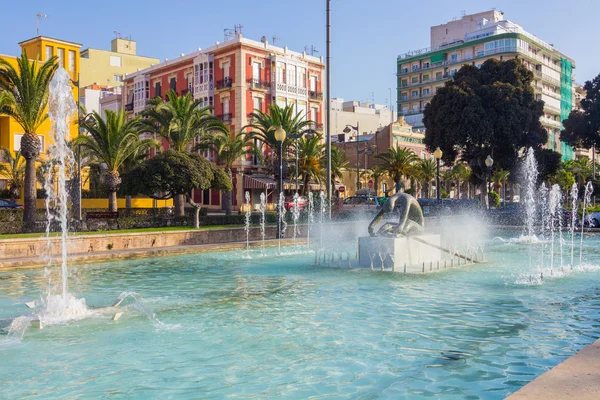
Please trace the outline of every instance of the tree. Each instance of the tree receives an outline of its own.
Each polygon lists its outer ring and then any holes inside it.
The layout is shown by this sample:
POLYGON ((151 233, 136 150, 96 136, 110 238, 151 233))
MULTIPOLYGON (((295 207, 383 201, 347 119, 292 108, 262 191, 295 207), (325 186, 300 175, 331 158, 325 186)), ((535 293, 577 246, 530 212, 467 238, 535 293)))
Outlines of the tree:
MULTIPOLYGON (((492 180, 495 191, 498 195, 500 195, 502 187, 505 186, 507 180, 510 174, 510 171, 502 169, 498 169, 493 172, 492 176, 492 180)), ((505 192, 503 196, 502 196, 504 203, 506 203, 505 192)))
POLYGON ((549 178, 550 184, 558 184, 564 191, 568 193, 571 189, 573 184, 576 183, 575 178, 572 172, 565 169, 559 169, 554 175, 549 178))
POLYGON ((126 121, 126 115, 123 111, 115 112, 108 109, 105 113, 106 119, 102 119, 99 113, 94 112, 94 122, 86 122, 83 126, 89 135, 82 135, 76 138, 73 142, 85 148, 99 161, 104 164, 107 169, 105 181, 105 187, 109 194, 109 211, 117 212, 117 190, 121 182, 119 170, 131 155, 155 143, 152 139, 141 140, 139 134, 139 119, 126 121))
POLYGON ((581 186, 585 185, 586 181, 592 177, 592 166, 591 161, 585 157, 577 160, 571 160, 563 163, 563 169, 570 171, 573 175, 577 183, 581 186))
POLYGON ((375 190, 375 194, 378 195, 379 193, 379 184, 381 179, 387 175, 387 171, 382 167, 380 165, 376 165, 376 166, 370 169, 370 175, 374 181, 375 190))
POLYGON ((20 191, 23 184, 25 172, 25 165, 23 157, 21 155, 21 151, 14 151, 14 157, 10 150, 2 146, 1 152, 6 164, 0 164, 0 176, 6 177, 10 196, 10 201, 15 202, 20 196, 20 191))
POLYGON ((0 92, 4 91, 4 99, 0 108, 0 113, 11 117, 20 125, 24 132, 21 141, 21 154, 25 160, 24 193, 24 224, 26 230, 30 230, 35 222, 36 218, 36 167, 35 163, 41 149, 41 142, 36 133, 41 124, 48 118, 47 109, 49 84, 57 67, 55 56, 40 65, 37 61, 30 61, 24 51, 18 60, 16 69, 4 59, 0 59, 0 92))
POLYGON ((199 228, 199 216, 200 206, 194 202, 190 194, 195 189, 205 190, 210 188, 223 191, 228 191, 232 189, 231 181, 224 171, 218 168, 199 154, 180 152, 169 149, 152 158, 146 160, 131 171, 125 178, 125 183, 128 191, 143 194, 153 198, 168 199, 183 195, 195 209, 195 227, 199 228))
MULTIPOLYGON (((417 180, 425 185, 425 189, 427 194, 426 198, 431 198, 431 181, 435 179, 437 175, 437 166, 435 161, 431 159, 422 159, 417 163, 416 168, 416 176, 417 180)), ((438 191, 442 188, 437 188, 438 191)))
MULTIPOLYGON (((231 167, 235 161, 248 154, 254 154, 250 136, 242 132, 236 135, 232 135, 226 128, 224 132, 205 132, 200 138, 200 142, 195 149, 208 149, 213 151, 217 156, 218 161, 224 166, 224 170, 230 182, 232 182, 232 176, 231 167)), ((231 189, 223 194, 223 208, 227 214, 231 214, 232 208, 232 201, 233 193, 231 189)))
POLYGON ((296 171, 294 166, 294 175, 298 174, 298 178, 302 177, 302 187, 301 194, 305 195, 308 190, 310 181, 314 181, 320 184, 323 174, 323 166, 321 161, 325 146, 322 142, 322 135, 314 135, 310 137, 303 137, 298 140, 298 147, 297 151, 298 155, 298 171, 296 171))
MULTIPOLYGON (((425 107, 423 120, 426 130, 424 141, 428 150, 433 151, 437 146, 442 150, 445 163, 453 163, 458 157, 469 164, 473 172, 482 184, 485 181, 486 168, 483 162, 489 154, 494 158, 494 167, 512 170, 517 163, 520 149, 530 147, 539 148, 547 142, 548 134, 541 126, 540 118, 543 114, 543 101, 536 100, 532 86, 533 75, 518 58, 505 61, 489 59, 479 68, 472 65, 465 65, 455 74, 453 79, 440 88, 429 104, 425 107)), ((482 185, 482 199, 487 199, 485 185, 482 185)))
POLYGON ((562 121, 564 128, 561 132, 560 139, 572 146, 589 149, 595 146, 600 147, 600 74, 592 80, 585 83, 583 88, 586 92, 585 98, 581 100, 581 110, 573 110, 567 119, 562 121))
POLYGON ((557 152, 550 149, 538 148, 534 152, 538 167, 539 181, 543 181, 547 180, 550 176, 554 175, 561 165, 561 154, 557 152))
POLYGON ((415 153, 410 149, 397 146, 389 148, 386 152, 379 154, 375 157, 381 161, 381 167, 384 168, 395 183, 397 193, 399 190, 401 181, 403 177, 409 177, 413 176, 415 170, 414 165, 418 159, 415 153))
MULTIPOLYGON (((460 162, 455 164, 452 168, 452 175, 456 182, 457 194, 457 198, 460 199, 461 193, 461 186, 464 182, 468 184, 471 176, 471 171, 464 163, 460 162)), ((467 197, 469 197, 469 188, 467 188, 467 197)))
MULTIPOLYGON (((190 92, 180 97, 174 90, 169 90, 166 95, 168 100, 164 101, 161 97, 149 100, 146 108, 142 113, 143 118, 142 123, 145 131, 156 134, 167 141, 170 149, 179 152, 187 152, 192 150, 196 139, 205 133, 214 130, 225 133, 225 128, 221 120, 211 114, 211 107, 200 107, 200 100, 194 100, 190 92)), ((174 198, 175 208, 175 215, 184 216, 185 199, 183 193, 174 198)))
MULTIPOLYGON (((332 187, 332 193, 334 192, 335 182, 335 178, 343 179, 343 170, 347 169, 349 165, 348 161, 345 158, 345 152, 342 150, 332 145, 331 150, 331 178, 333 189, 332 187)), ((326 179, 326 170, 327 172, 326 164, 327 162, 325 148, 323 151, 321 158, 321 169, 326 179)))

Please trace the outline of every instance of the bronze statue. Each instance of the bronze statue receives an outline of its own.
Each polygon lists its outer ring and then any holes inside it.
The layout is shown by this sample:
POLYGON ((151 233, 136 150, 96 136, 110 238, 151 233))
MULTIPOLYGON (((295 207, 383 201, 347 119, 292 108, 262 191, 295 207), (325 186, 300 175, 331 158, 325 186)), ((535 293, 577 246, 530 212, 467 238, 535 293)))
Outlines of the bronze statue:
POLYGON ((397 193, 390 197, 372 221, 368 228, 370 236, 389 237, 397 237, 417 235, 422 234, 424 230, 424 219, 422 210, 416 199, 411 195, 404 193, 397 193), (399 219, 397 224, 392 222, 386 222, 375 232, 375 228, 386 215, 391 213, 398 214, 399 219))

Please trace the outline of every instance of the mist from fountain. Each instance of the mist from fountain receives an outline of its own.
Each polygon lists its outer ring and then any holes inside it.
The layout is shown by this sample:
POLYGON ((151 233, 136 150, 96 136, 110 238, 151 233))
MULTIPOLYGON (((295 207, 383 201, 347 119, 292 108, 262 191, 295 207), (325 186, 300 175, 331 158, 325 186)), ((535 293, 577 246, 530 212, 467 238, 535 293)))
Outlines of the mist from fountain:
MULTIPOLYGON (((586 184, 584 194, 583 201, 583 205, 581 225, 580 249, 579 265, 583 264, 582 263, 582 256, 583 242, 586 211, 591 202, 591 198, 593 191, 593 184, 591 181, 586 184)), ((576 210, 572 211, 576 213, 576 210)))
POLYGON ((323 226, 325 219, 325 215, 327 211, 326 196, 324 192, 325 191, 320 191, 319 195, 320 197, 320 221, 319 219, 320 228, 319 230, 320 236, 319 246, 322 250, 323 246, 323 234, 324 226, 323 226))
POLYGON ((528 148, 527 155, 525 161, 525 172, 526 188, 524 201, 526 213, 526 236, 530 243, 537 240, 534 229, 535 227, 536 201, 535 197, 536 191, 536 187, 538 176, 538 170, 533 148, 528 148))
POLYGON ((299 199, 299 194, 296 192, 293 197, 292 218, 293 216, 293 243, 294 247, 296 246, 297 234, 298 229, 297 228, 298 221, 300 216, 299 199))
MULTIPOLYGON (((546 216, 548 213, 548 189, 543 181, 539 190, 539 195, 541 206, 541 228, 540 239, 542 240, 541 251, 541 267, 544 268, 544 255, 545 243, 542 242, 545 240, 546 231, 546 227, 551 228, 547 225, 546 216)), ((531 257, 530 259, 530 269, 531 267, 531 257)))
POLYGON ((551 241, 550 264, 550 270, 552 271, 554 267, 555 241, 555 230, 557 223, 557 219, 560 220, 561 218, 560 212, 561 204, 561 200, 562 194, 559 185, 554 184, 551 189, 549 195, 549 225, 551 233, 551 241))
POLYGON ((314 200, 313 193, 309 191, 308 196, 308 206, 307 213, 308 211, 307 221, 307 247, 309 250, 311 245, 310 241, 311 235, 311 230, 314 224, 314 200))
POLYGON ((570 265, 572 269, 574 262, 574 240, 576 223, 577 211, 578 191, 578 187, 577 183, 573 183, 571 188, 570 195, 572 204, 572 215, 570 228, 571 242, 571 250, 570 265))
POLYGON ((279 215, 278 217, 279 229, 277 233, 278 239, 278 253, 281 254, 281 239, 284 237, 287 226, 287 222, 285 220, 285 216, 286 212, 285 207, 285 196, 282 190, 279 195, 279 198, 277 206, 279 215))
POLYGON ((266 220, 265 222, 266 204, 266 196, 264 192, 261 192, 260 197, 260 204, 259 209, 261 217, 260 218, 260 222, 261 244, 261 253, 264 257, 265 251, 265 238, 266 234, 265 230, 265 226, 266 220))
POLYGON ((250 247, 249 243, 251 212, 250 195, 249 191, 246 191, 245 194, 246 205, 245 218, 245 226, 246 240, 247 248, 246 246, 247 253, 249 256, 250 247))

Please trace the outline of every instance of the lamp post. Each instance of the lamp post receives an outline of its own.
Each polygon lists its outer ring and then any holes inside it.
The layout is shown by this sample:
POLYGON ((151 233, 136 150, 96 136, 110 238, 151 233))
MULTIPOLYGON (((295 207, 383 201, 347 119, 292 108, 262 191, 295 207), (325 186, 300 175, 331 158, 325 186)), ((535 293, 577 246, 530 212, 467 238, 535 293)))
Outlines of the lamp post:
POLYGON ((443 154, 442 150, 438 147, 437 147, 433 154, 436 160, 436 166, 437 170, 436 179, 436 196, 438 203, 440 200, 440 159, 442 158, 443 154))
POLYGON ((283 166, 282 153, 283 143, 286 138, 286 131, 280 126, 275 129, 274 136, 278 144, 278 163, 279 171, 278 194, 277 205, 278 221, 277 238, 281 238, 281 227, 282 221, 281 208, 283 205, 280 201, 281 196, 283 192, 283 166))
POLYGON ((356 190, 357 192, 360 186, 359 165, 359 144, 358 140, 359 132, 359 123, 358 121, 356 127, 352 126, 353 125, 348 125, 344 128, 343 132, 347 134, 354 130, 356 131, 356 149, 357 153, 356 168, 357 179, 356 186, 356 190))
POLYGON ((368 169, 367 166, 367 155, 371 155, 375 153, 374 152, 373 148, 376 148, 376 146, 368 146, 364 148, 364 149, 357 152, 357 161, 358 159, 358 155, 363 154, 365 155, 365 162, 364 166, 365 172, 366 174, 368 169))
MULTIPOLYGON (((487 169, 487 173, 488 181, 486 189, 489 193, 490 190, 489 185, 490 187, 491 179, 491 173, 494 161, 490 155, 489 154, 485 160, 485 165, 487 169)), ((489 208, 489 200, 486 192, 486 197, 485 202, 488 208, 489 208)))

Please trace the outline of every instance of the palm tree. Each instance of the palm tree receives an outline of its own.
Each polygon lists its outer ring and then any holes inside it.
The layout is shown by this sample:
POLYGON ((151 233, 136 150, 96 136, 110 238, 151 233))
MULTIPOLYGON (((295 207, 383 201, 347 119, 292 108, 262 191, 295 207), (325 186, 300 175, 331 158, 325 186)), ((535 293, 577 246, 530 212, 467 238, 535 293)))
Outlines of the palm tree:
POLYGON ((35 222, 36 216, 36 160, 39 155, 42 143, 35 132, 48 117, 47 111, 49 83, 57 67, 56 57, 52 57, 40 66, 35 60, 30 62, 24 51, 18 60, 16 69, 4 59, 0 59, 0 91, 5 91, 3 104, 0 108, 0 113, 11 117, 20 125, 24 132, 21 142, 21 153, 25 160, 24 193, 24 220, 26 231, 30 229, 35 222))
POLYGON ((371 178, 374 180, 375 191, 375 195, 379 195, 379 185, 380 179, 386 176, 387 175, 387 171, 382 167, 380 165, 376 165, 376 166, 372 168, 369 170, 371 178))
POLYGON ((142 140, 139 136, 139 119, 126 120, 126 115, 123 111, 116 112, 108 110, 105 113, 107 119, 103 119, 98 113, 94 112, 94 122, 86 122, 83 126, 90 135, 81 135, 73 141, 85 148, 101 163, 106 167, 107 171, 105 186, 109 194, 109 211, 117 212, 117 190, 121 180, 119 170, 130 156, 147 147, 155 144, 153 140, 142 140))
POLYGON ((275 104, 269 107, 269 112, 267 113, 257 110, 250 114, 251 123, 245 127, 251 129, 251 137, 260 141, 274 152, 278 147, 279 143, 275 138, 275 132, 276 128, 281 127, 286 131, 286 138, 282 144, 283 148, 287 149, 290 145, 293 138, 302 136, 306 133, 312 131, 313 121, 305 120, 303 115, 299 113, 295 114, 293 105, 289 105, 283 108, 275 104))
MULTIPOLYGON (((191 151, 197 139, 206 132, 213 130, 224 131, 224 125, 220 119, 212 115, 210 107, 200 107, 201 103, 199 100, 194 100, 190 92, 180 97, 174 90, 168 90, 166 102, 160 97, 149 100, 146 108, 142 113, 143 118, 142 123, 145 132, 153 133, 165 139, 168 143, 170 148, 178 152, 191 151)), ((185 216, 185 195, 174 196, 175 212, 176 216, 185 216)))
MULTIPOLYGON (((471 174, 470 170, 465 164, 461 163, 456 163, 452 168, 452 175, 456 182, 457 194, 457 198, 460 199, 461 193, 461 185, 466 182, 468 184, 471 174)), ((469 197, 468 192, 469 194, 469 187, 467 190, 467 197, 469 197)))
MULTIPOLYGON (((343 171, 349 167, 349 163, 345 158, 345 152, 342 150, 332 145, 331 150, 331 172, 332 192, 334 192, 333 188, 335 187, 335 178, 343 179, 343 171)), ((326 176, 326 163, 327 163, 325 151, 324 150, 321 159, 322 170, 326 176)))
POLYGON ((323 137, 320 135, 306 136, 298 140, 298 171, 294 170, 294 174, 302 177, 302 187, 301 194, 305 195, 308 190, 310 181, 314 181, 320 184, 323 173, 323 168, 321 161, 325 145, 321 142, 323 137))
MULTIPOLYGON (((510 172, 506 170, 502 169, 501 169, 494 171, 494 172, 492 176, 492 181, 495 189, 498 194, 500 194, 502 188, 505 184, 510 174, 510 172)), ((504 200, 505 203, 506 201, 505 196, 501 196, 504 200)))
POLYGON ((25 166, 21 151, 15 151, 13 156, 12 152, 4 146, 1 150, 5 164, 0 164, 0 176, 4 176, 7 180, 10 195, 10 199, 13 203, 20 197, 20 190, 23 184, 25 171, 25 166))
POLYGON ((376 156, 377 159, 381 160, 381 165, 388 173, 395 183, 397 192, 402 178, 403 177, 410 177, 414 175, 414 165, 418 159, 415 153, 410 149, 398 146, 390 148, 387 151, 376 156))
MULTIPOLYGON (((418 162, 417 166, 416 173, 417 180, 425 185, 426 194, 426 198, 431 198, 431 181, 436 178, 437 171, 437 167, 436 162, 431 159, 423 159, 418 162)), ((438 187, 437 190, 441 190, 438 187)))
MULTIPOLYGON (((248 134, 241 132, 236 135, 232 135, 227 128, 222 132, 204 133, 200 138, 200 142, 194 149, 199 149, 212 150, 217 156, 219 163, 224 164, 224 170, 232 183, 232 174, 231 169, 233 164, 243 156, 254 153, 251 140, 248 134)), ((223 193, 223 208, 227 214, 231 214, 232 206, 233 190, 223 193)))
POLYGON ((563 168, 572 172, 575 177, 576 181, 579 185, 584 185, 588 179, 592 177, 593 172, 592 164, 589 158, 583 158, 576 160, 571 160, 563 163, 563 168))

